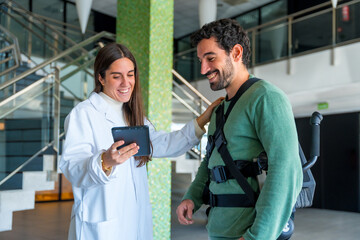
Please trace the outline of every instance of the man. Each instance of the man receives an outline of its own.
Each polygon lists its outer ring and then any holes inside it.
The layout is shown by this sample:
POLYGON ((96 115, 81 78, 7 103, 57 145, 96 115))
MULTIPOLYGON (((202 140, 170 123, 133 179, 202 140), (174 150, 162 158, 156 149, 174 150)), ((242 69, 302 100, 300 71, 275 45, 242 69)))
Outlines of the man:
MULTIPOLYGON (((245 160, 252 162, 260 153, 266 152, 268 160, 268 168, 266 180, 260 192, 256 177, 248 177, 245 181, 249 183, 256 196, 254 204, 223 201, 225 205, 239 205, 243 207, 218 206, 214 203, 209 213, 207 228, 210 239, 272 240, 277 238, 288 221, 302 185, 302 170, 299 156, 297 134, 291 106, 284 93, 273 85, 263 80, 259 80, 251 85, 234 105, 227 119, 223 128, 227 148, 233 160, 245 160)), ((247 69, 250 57, 250 42, 246 33, 236 21, 228 19, 223 19, 205 25, 192 35, 192 44, 197 47, 197 55, 201 63, 201 73, 208 78, 211 89, 215 91, 225 88, 227 95, 223 104, 225 113, 235 95, 243 84, 254 76, 250 75, 247 69)), ((212 151, 200 165, 197 175, 177 209, 178 221, 185 225, 193 223, 192 215, 204 202, 202 198, 203 189, 209 178, 211 179, 209 187, 211 194, 218 196, 222 195, 231 200, 231 196, 244 196, 244 190, 233 177, 223 182, 218 183, 211 177, 216 168, 226 166, 216 146, 212 151)), ((216 128, 216 112, 214 110, 209 127, 209 135, 213 135, 216 128)))

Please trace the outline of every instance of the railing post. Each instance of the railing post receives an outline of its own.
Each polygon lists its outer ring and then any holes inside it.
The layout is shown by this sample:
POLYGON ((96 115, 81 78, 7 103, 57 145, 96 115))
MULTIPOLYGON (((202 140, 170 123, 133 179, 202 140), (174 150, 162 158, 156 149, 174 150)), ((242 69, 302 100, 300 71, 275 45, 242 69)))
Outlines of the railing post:
POLYGON ((287 74, 291 75, 291 63, 292 47, 292 22, 293 18, 291 17, 289 17, 288 20, 288 51, 287 68, 287 74))
MULTIPOLYGON (((200 165, 202 158, 202 142, 200 139, 199 148, 199 165, 200 165)), ((203 102, 201 98, 199 96, 199 106, 200 108, 199 111, 201 115, 203 113, 202 109, 203 105, 203 102)))
POLYGON ((58 41, 59 37, 57 33, 53 33, 54 41, 54 55, 55 57, 58 53, 58 41))
POLYGON ((12 2, 9 2, 8 5, 9 7, 7 9, 8 13, 6 19, 7 17, 7 22, 6 20, 7 25, 6 25, 8 30, 9 28, 10 30, 11 19, 10 15, 12 6, 12 2))
POLYGON ((334 50, 335 52, 336 36, 336 9, 334 6, 332 9, 332 39, 331 56, 331 65, 335 65, 335 54, 334 50))
POLYGON ((53 149, 55 152, 54 159, 54 163, 53 170, 51 175, 51 179, 55 181, 57 180, 57 174, 59 155, 59 141, 60 121, 60 67, 56 66, 53 68, 55 69, 54 90, 53 95, 54 93, 54 119, 53 134, 54 140, 53 149))
POLYGON ((255 30, 252 30, 252 44, 251 42, 252 46, 252 72, 254 75, 256 60, 256 43, 255 38, 256 36, 255 31, 257 30, 253 29, 255 30))
POLYGON ((27 34, 28 36, 28 54, 29 60, 28 58, 28 63, 31 63, 31 59, 30 61, 32 54, 32 36, 31 32, 33 23, 33 17, 31 16, 29 16, 29 21, 28 23, 30 31, 29 30, 27 34))
MULTIPOLYGON (((83 99, 86 99, 87 98, 88 88, 87 76, 86 71, 83 71, 79 74, 81 74, 81 77, 83 85, 83 99)), ((88 58, 85 58, 84 61, 87 62, 88 60, 88 58)), ((83 69, 86 70, 86 69, 87 68, 83 69)))

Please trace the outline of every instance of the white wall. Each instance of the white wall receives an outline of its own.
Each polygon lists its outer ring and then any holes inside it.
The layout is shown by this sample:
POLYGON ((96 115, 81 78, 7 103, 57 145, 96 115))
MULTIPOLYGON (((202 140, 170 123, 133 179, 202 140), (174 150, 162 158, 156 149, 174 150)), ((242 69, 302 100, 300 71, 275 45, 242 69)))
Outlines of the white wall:
MULTIPOLYGON (((331 65, 331 51, 327 50, 302 56, 291 58, 291 74, 287 73, 287 60, 264 65, 248 70, 254 73, 256 77, 264 79, 273 83, 283 90, 288 96, 292 105, 295 116, 310 116, 313 111, 318 111, 323 114, 328 114, 348 112, 360 111, 360 42, 343 46, 335 49, 335 65, 331 65), (325 110, 317 110, 318 103, 327 102, 329 107, 325 110)), ((201 80, 194 84, 200 92, 212 101, 220 95, 225 95, 225 92, 212 92, 210 88, 207 80, 201 80)))

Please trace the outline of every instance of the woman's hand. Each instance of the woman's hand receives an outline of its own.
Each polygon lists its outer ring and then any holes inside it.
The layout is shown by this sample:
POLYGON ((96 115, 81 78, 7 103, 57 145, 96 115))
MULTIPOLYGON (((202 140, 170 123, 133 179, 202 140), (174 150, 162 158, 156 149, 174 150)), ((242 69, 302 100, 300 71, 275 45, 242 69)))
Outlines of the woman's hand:
POLYGON ((138 152, 139 148, 139 146, 135 143, 130 144, 117 150, 117 148, 123 145, 125 141, 121 140, 112 144, 110 148, 105 152, 104 152, 102 156, 103 164, 103 168, 108 169, 116 165, 122 164, 123 163, 138 152))
POLYGON ((215 107, 219 105, 224 99, 224 97, 220 97, 211 104, 205 111, 196 119, 198 124, 200 128, 204 130, 204 126, 209 122, 213 111, 215 107))

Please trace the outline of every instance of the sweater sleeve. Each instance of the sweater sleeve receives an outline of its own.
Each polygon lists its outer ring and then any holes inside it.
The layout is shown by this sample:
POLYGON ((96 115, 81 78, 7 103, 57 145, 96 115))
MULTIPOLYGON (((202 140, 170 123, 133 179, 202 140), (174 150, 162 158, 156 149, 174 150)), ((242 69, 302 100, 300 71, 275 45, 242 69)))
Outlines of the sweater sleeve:
POLYGON ((256 217, 254 223, 246 232, 243 236, 246 240, 263 240, 276 239, 282 231, 290 216, 298 195, 302 186, 302 172, 301 163, 299 157, 299 149, 296 128, 292 111, 291 106, 285 95, 277 91, 270 90, 259 98, 253 110, 253 122, 258 136, 268 157, 268 170, 267 177, 256 204, 256 217))
POLYGON ((195 206, 193 211, 197 211, 200 208, 203 203, 202 197, 205 185, 208 179, 208 177, 207 162, 205 158, 201 163, 198 169, 198 171, 194 180, 187 191, 182 200, 189 199, 193 201, 195 206))

